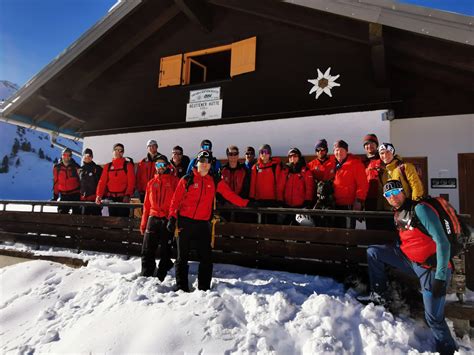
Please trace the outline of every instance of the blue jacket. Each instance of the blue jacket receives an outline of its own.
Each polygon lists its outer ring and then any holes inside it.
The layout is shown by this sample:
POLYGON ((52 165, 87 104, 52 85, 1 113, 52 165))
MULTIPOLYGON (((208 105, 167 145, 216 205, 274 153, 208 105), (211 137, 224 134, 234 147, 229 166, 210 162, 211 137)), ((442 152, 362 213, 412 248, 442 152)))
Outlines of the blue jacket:
MULTIPOLYGON (((220 161, 214 158, 212 163, 211 165, 210 174, 213 175, 217 172, 217 173, 220 172, 221 168, 221 164, 220 161)), ((191 174, 192 172, 192 170, 196 163, 196 158, 193 158, 190 162, 187 169, 187 174, 191 174)))

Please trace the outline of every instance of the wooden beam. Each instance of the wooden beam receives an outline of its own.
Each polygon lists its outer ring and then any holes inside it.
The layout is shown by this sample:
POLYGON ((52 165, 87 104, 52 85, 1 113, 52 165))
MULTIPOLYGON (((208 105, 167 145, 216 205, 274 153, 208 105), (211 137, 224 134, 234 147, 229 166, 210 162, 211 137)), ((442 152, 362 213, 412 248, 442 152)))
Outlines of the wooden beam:
POLYGON ((69 118, 70 121, 77 121, 83 123, 85 123, 85 121, 64 110, 52 105, 46 105, 47 108, 60 114, 69 118))
POLYGON ((76 82, 70 90, 73 99, 82 99, 81 91, 89 85, 105 71, 124 57, 139 45, 180 13, 180 9, 176 5, 172 5, 162 12, 157 17, 154 21, 144 27, 141 31, 136 33, 123 42, 120 47, 114 48, 110 55, 103 61, 99 63, 86 74, 80 81, 76 82))
POLYGON ((381 24, 369 23, 369 35, 370 49, 372 69, 375 83, 377 87, 387 87, 387 73, 385 61, 385 48, 383 34, 383 27, 381 24))
POLYGON ((211 21, 212 16, 210 7, 202 0, 174 0, 175 3, 180 9, 189 19, 192 22, 202 28, 205 32, 209 32, 212 30, 211 21))

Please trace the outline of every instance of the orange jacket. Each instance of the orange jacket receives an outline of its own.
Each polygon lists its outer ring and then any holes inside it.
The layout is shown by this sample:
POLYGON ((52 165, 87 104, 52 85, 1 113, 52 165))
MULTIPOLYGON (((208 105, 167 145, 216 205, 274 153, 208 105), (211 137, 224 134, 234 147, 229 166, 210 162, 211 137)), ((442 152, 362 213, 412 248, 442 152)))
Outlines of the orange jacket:
POLYGON ((65 166, 62 161, 59 163, 54 165, 53 170, 53 174, 54 180, 53 186, 54 194, 58 195, 59 193, 64 194, 80 193, 80 183, 79 176, 78 172, 79 166, 73 159, 68 166, 65 166))
POLYGON ((97 187, 96 195, 100 197, 107 196, 115 197, 118 196, 130 196, 133 194, 135 186, 135 181, 134 164, 123 158, 118 158, 109 163, 104 166, 102 174, 97 187), (125 164, 127 165, 125 169, 125 164))
POLYGON ((299 172, 291 172, 290 167, 284 167, 282 171, 282 179, 281 179, 283 186, 283 199, 284 203, 291 207, 301 207, 307 201, 312 201, 314 198, 314 180, 311 171, 304 165, 299 172))
POLYGON ((307 164, 308 169, 312 172, 313 176, 316 181, 326 181, 332 179, 334 176, 335 170, 335 159, 332 154, 328 159, 323 162, 316 158, 307 164))
POLYGON ((227 184, 221 179, 217 184, 217 188, 213 177, 208 174, 203 177, 198 173, 196 169, 192 170, 193 178, 191 185, 185 177, 181 178, 179 182, 171 202, 169 217, 173 217, 177 218, 178 215, 196 220, 210 221, 216 192, 220 193, 224 198, 233 204, 243 208, 247 205, 248 200, 243 199, 233 192, 227 184))
POLYGON ((355 202, 356 198, 362 201, 365 201, 368 190, 368 183, 364 166, 360 160, 349 153, 346 160, 339 169, 336 168, 334 183, 334 194, 336 205, 351 205, 355 202))
POLYGON ((249 197, 258 200, 275 200, 283 201, 283 196, 281 188, 282 185, 281 180, 281 160, 278 158, 272 157, 270 161, 264 165, 260 158, 252 168, 250 190, 249 197))
POLYGON ((178 184, 179 180, 177 177, 169 174, 156 174, 154 178, 148 182, 146 190, 140 229, 145 230, 149 216, 154 216, 159 218, 168 217, 172 198, 178 184))

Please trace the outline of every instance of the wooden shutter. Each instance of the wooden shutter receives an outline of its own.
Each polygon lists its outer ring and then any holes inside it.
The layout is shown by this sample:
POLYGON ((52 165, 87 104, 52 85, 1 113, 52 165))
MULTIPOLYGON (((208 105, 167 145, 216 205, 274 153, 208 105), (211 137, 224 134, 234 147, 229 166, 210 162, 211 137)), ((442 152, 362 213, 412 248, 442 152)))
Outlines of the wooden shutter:
POLYGON ((256 49, 256 37, 252 37, 232 44, 231 63, 231 77, 241 74, 250 72, 255 71, 256 49))
POLYGON ((161 58, 160 67, 159 83, 158 87, 160 88, 169 86, 180 85, 181 83, 182 54, 166 57, 161 58))

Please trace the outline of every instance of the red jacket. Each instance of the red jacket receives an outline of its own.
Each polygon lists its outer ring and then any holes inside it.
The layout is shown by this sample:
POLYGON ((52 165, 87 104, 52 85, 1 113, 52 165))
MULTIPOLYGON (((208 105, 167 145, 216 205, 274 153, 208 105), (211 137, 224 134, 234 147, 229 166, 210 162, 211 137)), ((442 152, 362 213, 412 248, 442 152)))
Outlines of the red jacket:
POLYGON ((188 181, 185 177, 181 178, 179 182, 171 202, 169 217, 178 217, 178 215, 196 220, 210 221, 216 192, 220 193, 224 198, 233 204, 244 208, 247 204, 249 200, 243 199, 233 192, 225 182, 220 180, 217 185, 217 190, 215 185, 214 178, 208 174, 203 177, 198 173, 196 169, 193 169, 193 183, 186 189, 188 181))
POLYGON ((307 164, 308 169, 312 172, 313 176, 316 181, 326 181, 331 179, 334 177, 335 169, 335 158, 331 154, 328 159, 323 162, 316 158, 307 164))
POLYGON ((310 170, 305 166, 303 166, 298 174, 291 172, 290 168, 286 167, 282 169, 282 179, 281 179, 283 187, 278 190, 283 191, 283 199, 284 203, 291 207, 302 207, 305 201, 312 201, 314 198, 314 188, 315 188, 313 176, 310 170))
POLYGON ((54 180, 53 186, 54 194, 58 195, 59 193, 64 194, 80 193, 80 183, 78 171, 79 167, 76 162, 72 160, 68 166, 65 166, 62 161, 59 163, 54 165, 53 170, 53 174, 54 180))
MULTIPOLYGON (((136 175, 136 188, 139 193, 145 193, 147 186, 148 182, 155 176, 156 171, 154 158, 147 154, 147 156, 138 163, 136 175)), ((158 153, 155 157, 159 157, 158 153)))
POLYGON ((145 230, 149 216, 161 217, 168 217, 171 201, 179 181, 178 177, 168 174, 156 174, 154 178, 148 182, 146 192, 144 203, 140 230, 145 230))
POLYGON ((359 159, 351 154, 348 154, 346 160, 339 169, 336 170, 334 182, 334 194, 336 205, 353 205, 357 197, 360 201, 365 201, 368 189, 368 183, 363 164, 359 159))
POLYGON ((246 168, 244 164, 238 163, 237 167, 233 169, 227 164, 222 167, 221 172, 222 179, 224 180, 231 189, 233 191, 240 196, 244 198, 248 197, 249 190, 250 186, 250 171, 246 168))
POLYGON ((135 186, 135 181, 134 164, 123 158, 118 158, 109 163, 104 166, 102 174, 97 187, 96 195, 100 197, 107 196, 115 197, 118 196, 130 196, 133 194, 135 186), (127 163, 126 171, 124 167, 127 163))
POLYGON ((381 159, 377 156, 370 158, 366 157, 363 161, 367 178, 369 185, 367 196, 367 199, 380 199, 381 197, 379 186, 381 184, 380 180, 379 175, 383 173, 383 168, 381 159))
POLYGON ((419 263, 423 263, 431 256, 436 253, 436 244, 433 239, 429 236, 423 233, 419 228, 413 228, 408 230, 399 230, 399 235, 401 243, 400 247, 404 254, 412 261, 419 263))
POLYGON ((270 161, 264 165, 260 159, 257 162, 252 168, 250 190, 249 197, 258 200, 276 200, 283 201, 282 191, 278 191, 278 187, 282 186, 281 181, 281 162, 279 158, 272 157, 270 161))

